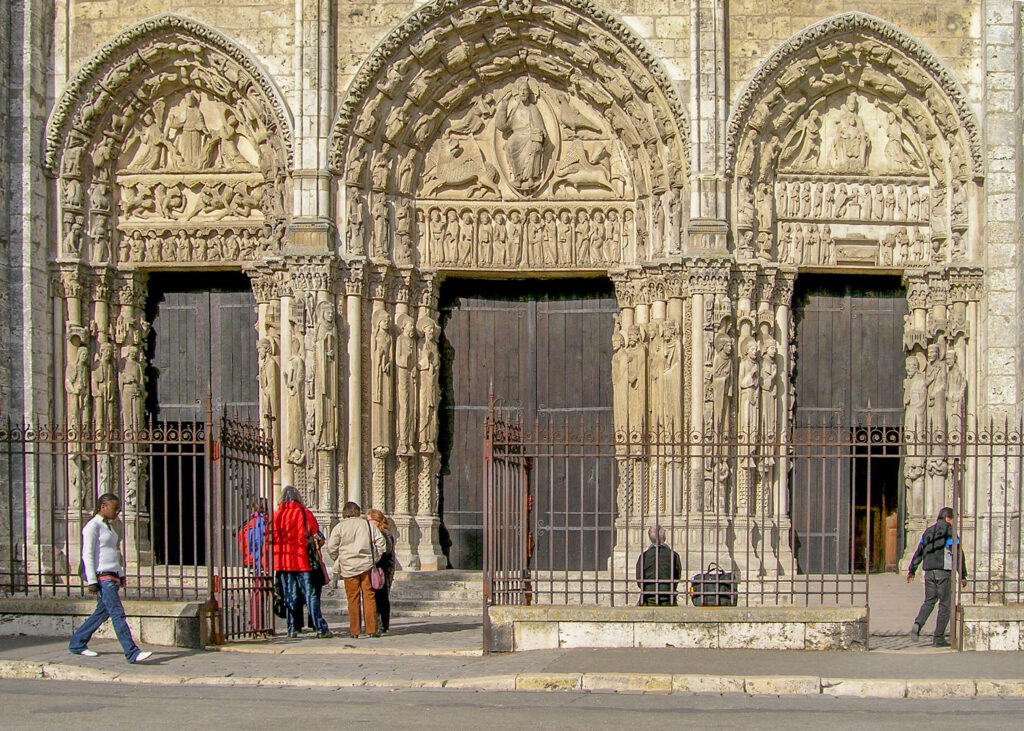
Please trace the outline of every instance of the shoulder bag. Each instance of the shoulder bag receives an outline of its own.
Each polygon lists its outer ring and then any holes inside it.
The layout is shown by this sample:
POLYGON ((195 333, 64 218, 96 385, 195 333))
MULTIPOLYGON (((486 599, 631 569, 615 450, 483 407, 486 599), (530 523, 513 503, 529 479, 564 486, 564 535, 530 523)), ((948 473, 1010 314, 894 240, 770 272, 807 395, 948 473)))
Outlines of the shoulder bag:
POLYGON ((368 520, 367 525, 373 561, 373 566, 370 570, 370 578, 371 586, 375 591, 383 588, 385 583, 385 578, 383 569, 377 566, 378 560, 377 550, 374 543, 372 535, 372 528, 368 520))
POLYGON ((316 540, 316 536, 309 532, 306 514, 306 510, 303 506, 302 511, 305 534, 307 543, 306 547, 311 576, 314 586, 318 583, 321 587, 327 583, 327 575, 316 540))

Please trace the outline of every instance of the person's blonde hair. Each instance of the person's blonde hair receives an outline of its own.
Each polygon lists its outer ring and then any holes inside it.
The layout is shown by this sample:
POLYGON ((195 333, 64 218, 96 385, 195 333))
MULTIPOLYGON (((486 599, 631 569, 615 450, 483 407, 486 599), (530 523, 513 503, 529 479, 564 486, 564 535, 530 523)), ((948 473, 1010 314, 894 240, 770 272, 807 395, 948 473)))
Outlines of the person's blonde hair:
POLYGON ((372 508, 367 511, 366 515, 368 519, 374 521, 383 529, 388 529, 389 525, 387 516, 381 511, 375 508, 372 508))

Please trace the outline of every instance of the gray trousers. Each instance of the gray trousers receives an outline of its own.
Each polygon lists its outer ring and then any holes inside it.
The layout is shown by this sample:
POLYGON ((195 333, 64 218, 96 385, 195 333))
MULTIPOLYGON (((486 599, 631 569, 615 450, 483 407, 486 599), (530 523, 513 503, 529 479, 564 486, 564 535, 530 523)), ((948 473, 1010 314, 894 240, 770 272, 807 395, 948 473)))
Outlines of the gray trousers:
POLYGON ((925 572, 925 599, 920 608, 915 623, 922 629, 936 603, 939 602, 939 607, 934 634, 935 638, 944 637, 951 612, 951 572, 944 570, 930 570, 925 572))

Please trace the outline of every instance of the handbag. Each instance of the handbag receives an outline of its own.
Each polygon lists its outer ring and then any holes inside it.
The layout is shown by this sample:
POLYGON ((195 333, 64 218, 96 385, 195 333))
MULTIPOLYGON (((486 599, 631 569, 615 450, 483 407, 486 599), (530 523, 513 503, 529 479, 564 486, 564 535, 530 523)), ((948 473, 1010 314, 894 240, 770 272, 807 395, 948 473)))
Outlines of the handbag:
POLYGON ((316 539, 315 535, 309 532, 305 509, 303 507, 303 520, 307 543, 307 553, 310 569, 311 579, 315 585, 318 583, 322 586, 327 584, 327 575, 316 539))
POLYGON ((278 574, 275 578, 273 586, 273 611, 274 615, 280 618, 285 618, 287 615, 287 608, 285 600, 281 576, 278 574))
POLYGON ((720 568, 717 563, 712 562, 707 565, 706 571, 694 575, 691 580, 690 591, 691 600, 694 606, 736 606, 737 600, 737 586, 738 580, 732 572, 727 572, 720 568))
POLYGON ((372 530, 368 520, 367 525, 373 561, 373 566, 370 570, 370 578, 371 588, 376 591, 382 589, 385 584, 385 575, 383 569, 377 566, 378 560, 378 556, 372 536, 372 530))

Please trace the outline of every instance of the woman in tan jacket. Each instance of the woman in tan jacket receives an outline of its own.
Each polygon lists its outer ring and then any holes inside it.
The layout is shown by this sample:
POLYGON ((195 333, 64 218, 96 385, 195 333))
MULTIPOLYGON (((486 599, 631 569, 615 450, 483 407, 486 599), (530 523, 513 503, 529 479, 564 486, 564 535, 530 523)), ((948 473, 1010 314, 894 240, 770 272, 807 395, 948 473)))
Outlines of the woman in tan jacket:
POLYGON ((375 556, 379 558, 386 550, 387 546, 383 536, 376 526, 361 516, 361 507, 353 502, 346 502, 342 510, 342 519, 332 530, 326 546, 328 554, 334 561, 332 571, 343 578, 346 592, 351 638, 359 638, 363 625, 369 637, 379 637, 374 592, 371 586, 370 571, 374 566, 375 556))

